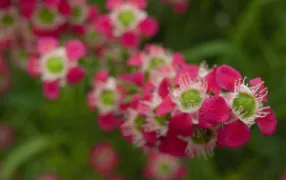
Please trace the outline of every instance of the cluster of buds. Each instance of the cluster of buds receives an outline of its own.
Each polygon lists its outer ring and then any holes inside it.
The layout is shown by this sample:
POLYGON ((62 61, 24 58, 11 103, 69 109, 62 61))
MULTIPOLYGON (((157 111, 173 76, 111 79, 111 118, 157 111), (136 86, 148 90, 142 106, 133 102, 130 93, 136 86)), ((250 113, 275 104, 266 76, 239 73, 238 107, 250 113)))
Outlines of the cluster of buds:
POLYGON ((159 46, 153 45, 147 45, 143 51, 136 53, 127 61, 128 65, 138 69, 136 73, 119 75, 116 79, 109 77, 107 71, 102 71, 95 76, 95 90, 90 93, 88 97, 90 107, 97 108, 99 114, 103 114, 104 118, 99 118, 100 126, 106 130, 115 128, 118 124, 122 135, 130 142, 147 151, 157 151, 179 157, 191 157, 201 156, 208 157, 212 155, 216 146, 235 148, 240 147, 248 142, 250 138, 250 127, 256 123, 263 135, 270 136, 275 132, 277 123, 275 115, 271 108, 264 105, 267 101, 267 91, 261 78, 257 78, 250 80, 248 85, 238 70, 226 65, 210 68, 204 63, 199 66, 186 63, 183 56, 179 53, 173 53, 159 46))

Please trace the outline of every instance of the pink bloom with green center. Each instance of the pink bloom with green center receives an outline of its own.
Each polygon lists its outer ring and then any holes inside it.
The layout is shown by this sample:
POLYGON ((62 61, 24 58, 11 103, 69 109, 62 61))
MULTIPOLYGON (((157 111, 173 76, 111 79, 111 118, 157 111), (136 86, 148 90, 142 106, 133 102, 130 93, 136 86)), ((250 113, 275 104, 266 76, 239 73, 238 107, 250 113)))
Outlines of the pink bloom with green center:
POLYGON ((107 0, 106 4, 107 8, 111 11, 108 17, 110 26, 109 29, 112 30, 112 35, 117 38, 119 38, 122 45, 126 48, 132 48, 137 47, 140 41, 140 36, 149 37, 154 36, 158 30, 158 25, 156 20, 148 16, 146 12, 143 9, 147 6, 147 2, 144 0, 107 0))
POLYGON ((184 177, 186 173, 185 174, 185 169, 178 158, 175 157, 167 154, 151 152, 148 156, 148 161, 144 171, 145 177, 149 179, 160 180, 169 180, 180 179, 184 177))
POLYGON ((65 24, 66 20, 63 15, 59 12, 58 7, 50 6, 48 6, 43 3, 39 3, 32 15, 31 20, 33 27, 33 32, 38 36, 58 36, 59 34, 62 30, 62 26, 65 24))
POLYGON ((197 112, 200 108, 202 103, 208 96, 206 93, 207 88, 207 84, 203 81, 200 80, 192 81, 189 75, 190 74, 182 74, 179 81, 179 87, 176 88, 172 90, 171 91, 170 95, 165 98, 157 110, 157 114, 159 115, 163 115, 175 110, 175 108, 179 110, 181 112, 188 113, 192 114, 197 112))
POLYGON ((206 128, 202 128, 198 126, 194 126, 192 131, 192 135, 190 136, 180 136, 179 134, 178 138, 182 140, 187 142, 187 146, 185 152, 187 156, 193 158, 193 157, 202 156, 205 158, 212 157, 213 155, 214 148, 216 147, 217 139, 216 129, 206 128))
POLYGON ((104 70, 100 70, 95 76, 94 81, 94 89, 88 93, 88 104, 91 110, 92 109, 97 109, 100 115, 103 115, 111 113, 118 113, 121 96, 121 95, 118 90, 117 80, 113 77, 109 77, 108 72, 104 70))
POLYGON ((84 78, 85 74, 84 69, 78 65, 78 61, 86 54, 85 46, 81 42, 76 40, 69 41, 63 46, 59 46, 57 39, 47 37, 39 40, 37 48, 39 53, 41 54, 40 58, 30 58, 28 64, 28 71, 31 75, 35 76, 40 75, 43 82, 44 94, 48 99, 54 99, 58 97, 59 93, 59 87, 65 85, 66 83, 71 84, 75 84, 79 82, 84 78))
POLYGON ((95 144, 92 148, 91 147, 89 159, 89 163, 92 169, 102 175, 108 175, 115 168, 119 161, 119 157, 114 148, 111 144, 104 142, 103 142, 95 144))
POLYGON ((146 118, 143 114, 139 113, 140 112, 136 109, 133 109, 129 108, 126 112, 125 114, 126 116, 125 120, 120 126, 121 131, 123 136, 131 140, 132 143, 139 147, 144 147, 142 146, 148 145, 152 146, 156 145, 157 140, 157 136, 155 132, 148 132, 144 129, 144 125, 146 122, 145 118, 146 118))
POLYGON ((14 34, 17 30, 17 27, 19 27, 19 19, 20 19, 18 11, 19 10, 15 9, 17 8, 12 6, 4 10, 1 10, 0 13, 0 38, 3 39, 10 37, 13 39, 14 39, 14 34))

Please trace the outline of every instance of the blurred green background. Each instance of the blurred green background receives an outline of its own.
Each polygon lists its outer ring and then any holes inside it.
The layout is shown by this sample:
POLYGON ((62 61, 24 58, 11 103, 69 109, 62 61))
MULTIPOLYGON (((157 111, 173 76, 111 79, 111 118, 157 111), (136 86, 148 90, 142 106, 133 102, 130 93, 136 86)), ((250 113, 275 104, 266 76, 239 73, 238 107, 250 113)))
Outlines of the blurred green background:
MULTIPOLYGON (((189 10, 181 15, 174 14, 170 7, 163 5, 157 0, 149 0, 148 13, 157 18, 160 24, 160 30, 157 36, 147 42, 160 44, 169 49, 183 52, 189 63, 199 64, 202 60, 206 60, 210 65, 219 64, 228 64, 236 68, 245 76, 252 78, 259 76, 264 80, 269 89, 269 103, 276 113, 278 120, 278 129, 274 136, 264 137, 255 126, 253 126, 251 141, 241 149, 216 149, 214 158, 208 160, 202 159, 183 160, 188 167, 188 180, 219 180, 223 179, 232 180, 274 180, 279 179, 286 170, 286 48, 286 0, 280 0, 191 0, 189 10)), ((87 89, 81 84, 72 87, 68 87, 63 90, 59 99, 54 102, 50 102, 44 99, 39 82, 29 77, 26 72, 13 68, 13 87, 10 92, 1 97, 0 106, 0 115, 1 121, 9 121, 17 130, 16 141, 11 149, 7 151, 0 152, 1 157, 7 165, 6 169, 8 173, 16 170, 26 180, 30 180, 42 173, 48 171, 55 171, 65 180, 81 180, 103 179, 88 167, 88 155, 89 149, 94 143, 104 140, 112 142, 119 154, 121 159, 117 172, 127 179, 134 180, 144 179, 142 175, 142 169, 146 160, 141 151, 124 141, 117 131, 110 133, 104 133, 98 127, 96 120, 96 114, 89 111, 86 102, 86 95, 87 89)), ((92 0, 100 9, 104 12, 104 0, 92 0)))

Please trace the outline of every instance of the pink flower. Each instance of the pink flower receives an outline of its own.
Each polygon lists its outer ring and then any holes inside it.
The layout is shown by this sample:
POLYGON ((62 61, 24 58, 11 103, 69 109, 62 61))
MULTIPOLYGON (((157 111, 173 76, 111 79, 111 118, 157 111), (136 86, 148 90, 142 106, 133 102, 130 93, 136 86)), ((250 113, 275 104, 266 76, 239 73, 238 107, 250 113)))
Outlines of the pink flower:
POLYGON ((182 165, 179 159, 170 155, 166 154, 151 152, 148 156, 148 161, 146 166, 144 170, 145 177, 149 179, 160 180, 167 180, 180 179, 184 177, 186 173, 185 169, 182 165))
POLYGON ((0 126, 0 149, 8 149, 13 143, 15 139, 15 129, 10 125, 6 123, 1 123, 0 126))
POLYGON ((101 174, 102 175, 108 175, 115 168, 119 161, 119 158, 114 148, 111 144, 103 142, 95 144, 92 148, 91 148, 89 160, 90 165, 93 170, 101 174))
POLYGON ((67 84, 76 84, 80 82, 84 78, 85 74, 84 69, 79 66, 78 62, 86 53, 84 45, 79 41, 68 41, 63 47, 59 46, 57 39, 45 37, 39 40, 37 49, 41 55, 39 58, 31 57, 28 63, 28 71, 32 76, 36 76, 40 75, 43 82, 43 88, 44 94, 48 99, 52 100, 56 99, 59 95, 60 86, 67 84))
POLYGON ((88 103, 90 108, 93 109, 96 107, 100 115, 105 115, 111 113, 118 113, 120 104, 121 94, 118 90, 118 86, 117 81, 115 78, 111 77, 108 76, 108 72, 105 70, 100 70, 95 76, 94 81, 93 83, 94 87, 90 93, 88 95, 88 103))
POLYGON ((57 174, 50 172, 46 172, 48 173, 44 173, 37 177, 36 180, 61 180, 59 176, 57 174))

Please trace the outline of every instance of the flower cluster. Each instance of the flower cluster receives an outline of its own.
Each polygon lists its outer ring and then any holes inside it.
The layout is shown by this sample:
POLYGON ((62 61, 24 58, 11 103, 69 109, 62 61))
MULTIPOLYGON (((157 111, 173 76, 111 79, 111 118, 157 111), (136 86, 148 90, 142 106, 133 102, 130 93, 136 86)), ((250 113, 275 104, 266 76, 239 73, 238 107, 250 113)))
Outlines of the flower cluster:
MULTIPOLYGON (((0 4, 1 30, 5 36, 1 37, 1 54, 7 55, 7 50, 12 51, 11 56, 33 76, 40 77, 45 97, 51 100, 58 98, 61 86, 77 84, 95 70, 95 75, 92 81, 92 88, 87 96, 87 102, 91 110, 97 110, 99 126, 103 131, 111 131, 118 128, 125 139, 148 152, 157 151, 177 157, 191 157, 202 156, 207 157, 212 155, 216 146, 235 148, 240 147, 248 142, 251 136, 250 129, 255 123, 264 135, 272 135, 276 129, 276 118, 272 109, 266 105, 268 91, 260 77, 252 79, 247 84, 247 79, 242 77, 239 71, 227 65, 209 68, 204 62, 199 66, 187 63, 183 55, 178 52, 173 52, 158 45, 150 44, 145 46, 144 50, 139 50, 139 43, 146 38, 154 36, 158 30, 158 23, 146 13, 145 9, 147 5, 147 0, 106 0, 107 14, 100 14, 95 6, 89 6, 85 0, 55 0, 51 1, 19 0, 19 6, 14 5, 11 0, 5 0, 9 3, 0 4), (79 35, 77 40, 70 33, 79 35), (110 61, 110 57, 118 61, 110 61)), ((4 63, 0 58, 0 92, 4 91, 9 85, 9 72, 4 63)), ((168 0, 167 2, 173 5, 177 11, 185 10, 187 1, 174 1, 168 0)))
POLYGON ((127 65, 139 71, 129 74, 121 74, 117 77, 111 77, 106 70, 102 70, 97 73, 93 82, 94 88, 88 95, 88 103, 91 109, 97 109, 99 114, 99 126, 106 131, 112 130, 118 126, 123 136, 131 143, 148 151, 154 150, 180 157, 211 156, 216 146, 235 148, 241 147, 250 140, 250 127, 256 123, 263 134, 268 136, 273 134, 276 129, 276 116, 270 107, 264 105, 267 101, 267 91, 261 78, 257 78, 250 80, 248 85, 238 70, 226 65, 210 68, 204 63, 199 66, 186 63, 184 58, 179 52, 172 52, 157 45, 147 45, 143 51, 138 51, 127 60, 127 65))

